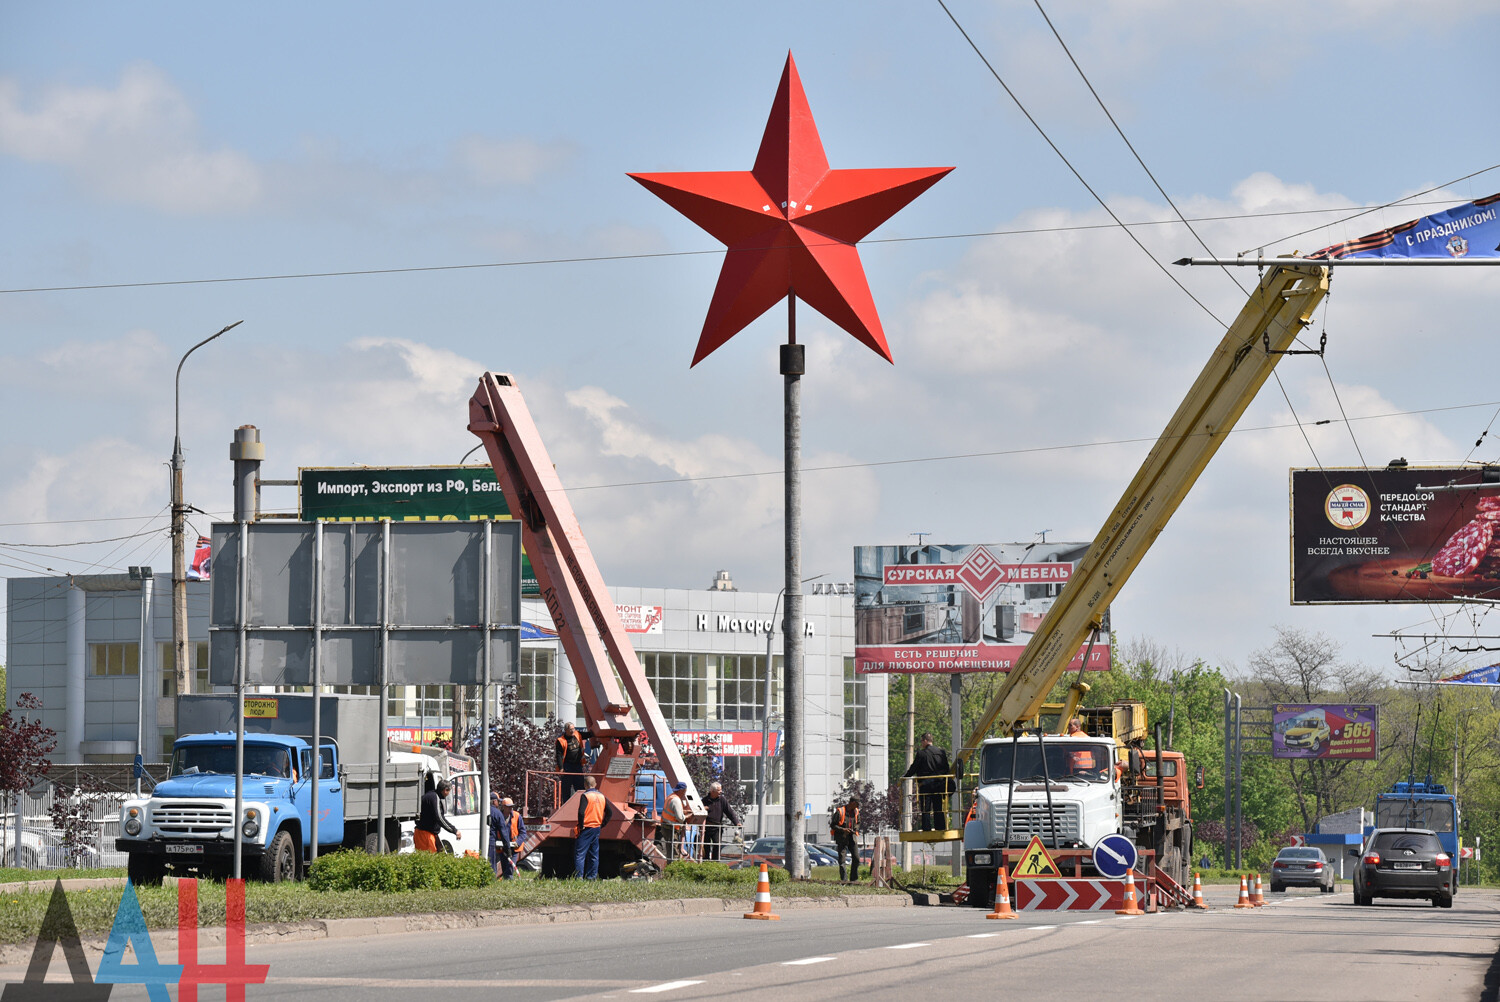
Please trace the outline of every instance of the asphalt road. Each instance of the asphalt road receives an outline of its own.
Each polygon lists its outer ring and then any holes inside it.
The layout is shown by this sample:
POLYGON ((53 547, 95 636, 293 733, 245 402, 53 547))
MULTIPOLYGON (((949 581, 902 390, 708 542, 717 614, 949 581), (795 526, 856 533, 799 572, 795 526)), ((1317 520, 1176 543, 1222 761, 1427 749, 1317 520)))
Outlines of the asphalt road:
MULTIPOLYGON (((1451 911, 1394 901, 1356 909, 1346 888, 1332 897, 1295 890, 1254 911, 1235 911, 1223 889, 1213 889, 1213 910, 1131 918, 1083 913, 1035 913, 1014 921, 988 921, 978 908, 785 910, 780 922, 750 922, 731 915, 479 929, 251 946, 247 960, 271 965, 267 984, 248 988, 249 1000, 408 1002, 413 999, 533 1001, 572 999, 858 999, 921 1002, 933 997, 1029 999, 1057 993, 1072 998, 1279 1000, 1346 1002, 1493 1000, 1500 971, 1500 892, 1464 890, 1451 911)), ((117 987, 115 999, 145 998, 143 988, 117 987)))

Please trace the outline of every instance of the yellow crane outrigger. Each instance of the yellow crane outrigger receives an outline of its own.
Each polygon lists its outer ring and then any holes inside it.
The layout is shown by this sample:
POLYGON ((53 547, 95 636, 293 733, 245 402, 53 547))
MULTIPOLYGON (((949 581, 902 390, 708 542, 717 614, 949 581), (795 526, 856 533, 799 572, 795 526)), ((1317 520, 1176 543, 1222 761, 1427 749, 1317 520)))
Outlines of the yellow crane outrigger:
MULTIPOLYGON (((1298 334, 1312 322, 1312 314, 1328 291, 1330 268, 1318 262, 1286 257, 1268 269, 1176 411, 1077 568, 983 714, 957 757, 959 773, 994 727, 1007 735, 1015 724, 1037 715, 1045 698, 1090 635, 1102 629, 1104 613, 1298 334)), ((1059 725, 1063 726, 1085 690, 1075 685, 1059 725)))

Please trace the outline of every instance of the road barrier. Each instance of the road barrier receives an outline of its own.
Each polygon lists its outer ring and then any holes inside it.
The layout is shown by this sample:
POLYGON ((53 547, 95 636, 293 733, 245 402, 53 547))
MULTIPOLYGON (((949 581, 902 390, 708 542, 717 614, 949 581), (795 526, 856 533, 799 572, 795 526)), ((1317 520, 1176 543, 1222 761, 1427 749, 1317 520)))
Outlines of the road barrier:
POLYGON ((770 892, 768 870, 768 864, 761 862, 756 894, 752 911, 743 915, 744 919, 769 920, 779 920, 780 916, 771 912, 770 892))

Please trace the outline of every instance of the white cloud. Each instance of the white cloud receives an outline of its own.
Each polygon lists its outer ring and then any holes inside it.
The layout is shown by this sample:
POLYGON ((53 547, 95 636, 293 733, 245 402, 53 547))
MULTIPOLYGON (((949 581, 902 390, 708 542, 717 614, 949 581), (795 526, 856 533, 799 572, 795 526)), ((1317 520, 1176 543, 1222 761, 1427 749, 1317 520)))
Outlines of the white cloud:
POLYGON ((452 149, 452 160, 467 178, 476 185, 490 187, 534 184, 544 176, 557 170, 577 155, 573 144, 560 142, 544 143, 524 138, 499 139, 478 135, 468 135, 456 141, 452 149))
POLYGON ((59 166, 98 195, 182 214, 240 212, 254 204, 262 192, 261 170, 243 153, 225 148, 209 149, 200 138, 196 117, 184 96, 161 71, 145 63, 126 67, 116 88, 54 86, 27 107, 14 80, 0 80, 0 151, 29 161, 59 166))

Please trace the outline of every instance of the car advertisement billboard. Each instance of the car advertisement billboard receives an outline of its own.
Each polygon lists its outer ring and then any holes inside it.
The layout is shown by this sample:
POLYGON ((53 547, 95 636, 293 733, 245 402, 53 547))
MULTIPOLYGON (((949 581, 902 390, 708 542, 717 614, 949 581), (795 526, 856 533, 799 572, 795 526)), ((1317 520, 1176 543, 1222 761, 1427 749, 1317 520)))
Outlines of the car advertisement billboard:
POLYGON ((1500 596, 1500 471, 1479 467, 1401 467, 1380 469, 1358 468, 1295 469, 1290 472, 1292 604, 1349 603, 1426 603, 1500 596))
POLYGON ((1369 705, 1331 704, 1275 704, 1272 708, 1272 754, 1274 758, 1294 759, 1376 759, 1377 737, 1377 707, 1369 705))
MULTIPOLYGON (((1008 672, 1072 575, 1089 544, 1067 542, 897 546, 860 546, 855 548, 855 668, 859 673, 909 673, 1008 672)), ((1103 638, 1089 651, 1088 670, 1108 670, 1110 663, 1107 614, 1103 638)), ((1081 648, 1070 667, 1080 669, 1084 652, 1081 648)))

